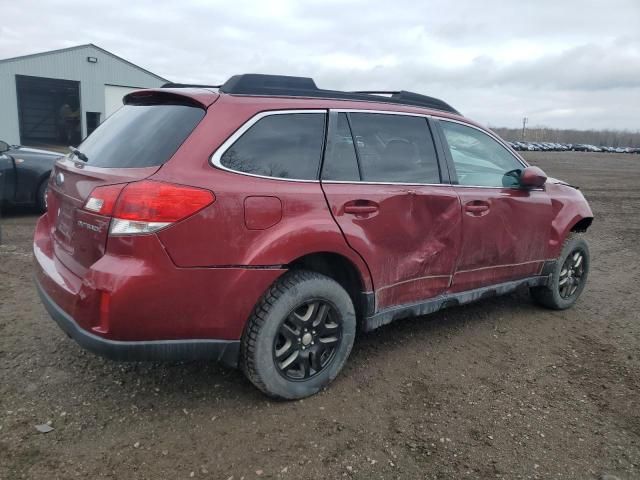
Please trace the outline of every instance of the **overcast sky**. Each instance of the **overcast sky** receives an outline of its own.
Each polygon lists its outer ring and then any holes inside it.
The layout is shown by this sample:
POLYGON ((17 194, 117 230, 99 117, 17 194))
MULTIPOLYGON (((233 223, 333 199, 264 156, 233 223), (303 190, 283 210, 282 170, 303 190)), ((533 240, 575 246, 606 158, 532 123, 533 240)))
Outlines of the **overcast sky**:
POLYGON ((369 0, 185 1, 166 2, 109 0, 98 6, 84 0, 45 1, 1 0, 0 59, 86 43, 95 44, 175 82, 221 83, 234 73, 274 73, 311 76, 322 89, 405 89, 440 97, 468 116, 490 126, 518 126, 526 114, 531 124, 556 127, 640 129, 640 0, 552 0, 522 1, 452 0, 447 1, 397 0, 378 2, 369 0))

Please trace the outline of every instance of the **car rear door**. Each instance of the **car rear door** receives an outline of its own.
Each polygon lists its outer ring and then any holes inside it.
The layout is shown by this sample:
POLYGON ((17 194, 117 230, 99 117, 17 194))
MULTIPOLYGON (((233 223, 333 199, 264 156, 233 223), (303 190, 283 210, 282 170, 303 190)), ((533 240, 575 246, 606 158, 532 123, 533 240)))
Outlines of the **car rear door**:
POLYGON ((478 128, 458 122, 441 119, 435 123, 440 132, 449 163, 452 179, 462 204, 462 245, 451 289, 455 293, 540 274, 544 261, 551 231, 552 205, 549 197, 544 189, 524 189, 519 186, 518 177, 526 165, 496 139, 478 128))
POLYGON ((377 311, 398 305, 415 303, 440 294, 449 287, 460 245, 461 229, 459 199, 453 187, 443 182, 441 171, 427 118, 402 114, 336 111, 330 113, 328 141, 322 172, 322 185, 330 210, 349 244, 367 263, 373 278, 377 311))

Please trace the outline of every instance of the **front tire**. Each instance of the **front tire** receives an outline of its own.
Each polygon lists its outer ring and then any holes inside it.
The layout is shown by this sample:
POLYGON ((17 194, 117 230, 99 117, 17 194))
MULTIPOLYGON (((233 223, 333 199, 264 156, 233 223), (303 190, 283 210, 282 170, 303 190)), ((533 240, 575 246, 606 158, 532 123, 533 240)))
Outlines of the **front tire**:
POLYGON ((575 234, 571 234, 566 240, 551 277, 549 285, 530 288, 531 294, 534 300, 541 305, 551 309, 562 310, 573 306, 584 289, 588 276, 590 264, 590 255, 587 241, 575 234))
POLYGON ((284 399, 300 399, 314 394, 326 386, 338 375, 351 351, 356 333, 356 318, 353 303, 347 292, 333 279, 315 272, 303 270, 295 270, 287 273, 274 283, 257 304, 244 332, 241 347, 241 366, 245 374, 254 385, 269 396, 284 399))

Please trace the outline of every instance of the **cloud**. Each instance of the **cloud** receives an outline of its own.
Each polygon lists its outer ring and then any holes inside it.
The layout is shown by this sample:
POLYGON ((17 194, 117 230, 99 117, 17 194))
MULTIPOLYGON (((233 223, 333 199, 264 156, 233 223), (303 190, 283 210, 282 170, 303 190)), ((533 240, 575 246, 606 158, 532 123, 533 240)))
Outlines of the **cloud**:
POLYGON ((39 1, 27 0, 3 5, 3 21, 0 25, 0 58, 14 56, 91 42, 174 81, 218 84, 235 73, 252 72, 313 76, 320 87, 346 89, 406 89, 439 96, 473 118, 494 125, 516 126, 525 114, 533 123, 561 127, 639 129, 640 83, 640 29, 636 28, 640 12, 638 0, 603 0, 586 3, 578 0, 522 2, 469 0, 416 2, 412 0, 395 0, 391 3, 356 0, 197 1, 167 2, 110 0, 99 5, 78 0, 39 1))

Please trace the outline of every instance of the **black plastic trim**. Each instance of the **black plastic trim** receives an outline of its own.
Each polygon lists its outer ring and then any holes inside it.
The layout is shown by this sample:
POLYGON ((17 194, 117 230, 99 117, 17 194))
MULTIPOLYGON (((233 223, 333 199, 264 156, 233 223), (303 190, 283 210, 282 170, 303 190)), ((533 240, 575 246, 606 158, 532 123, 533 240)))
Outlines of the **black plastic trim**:
POLYGON ((227 340, 199 339, 145 341, 121 341, 109 340, 90 333, 79 326, 74 319, 60 308, 43 289, 36 279, 37 290, 46 309, 52 318, 65 333, 85 349, 104 357, 118 361, 177 361, 207 359, 219 361, 228 366, 236 368, 238 364, 240 345, 240 341, 227 340))
POLYGON ((450 178, 449 171, 445 156, 444 151, 438 136, 439 133, 435 124, 432 118, 426 117, 429 134, 430 139, 434 148, 436 156, 436 161, 438 166, 440 178, 440 183, 445 184, 450 184, 450 178))
POLYGON ((436 141, 444 155, 444 163, 446 164, 449 175, 449 183, 453 185, 459 184, 458 178, 450 151, 449 146, 441 126, 439 120, 432 118, 430 121, 436 135, 433 136, 438 138, 436 141))
POLYGON ((304 77, 257 74, 243 74, 233 76, 220 87, 219 92, 235 95, 277 96, 290 97, 302 97, 349 100, 376 102, 416 106, 454 113, 460 115, 458 111, 445 102, 437 98, 406 91, 394 91, 390 97, 386 97, 365 93, 326 90, 318 88, 312 78, 304 77))
POLYGON ((361 304, 364 317, 368 318, 369 317, 375 314, 375 292, 361 292, 361 304))
POLYGON ((163 88, 192 88, 215 89, 219 89, 222 85, 213 85, 193 84, 175 83, 171 82, 167 82, 160 87, 163 88))
POLYGON ((552 275, 555 270, 557 264, 557 260, 553 259, 555 260, 548 260, 544 263, 541 271, 541 275, 546 276, 552 275))
POLYGON ((354 151, 356 160, 356 164, 359 176, 359 181, 361 182, 363 181, 362 166, 362 161, 360 156, 360 152, 357 145, 357 141, 353 133, 353 129, 352 125, 351 114, 350 112, 337 112, 337 115, 344 114, 346 117, 348 127, 352 142, 353 142, 354 151))
POLYGON ((547 285, 549 281, 549 276, 535 276, 463 292, 442 295, 422 302, 391 307, 380 311, 364 319, 364 331, 371 331, 375 329, 399 319, 420 316, 432 313, 448 307, 466 304, 482 299, 506 294, 513 291, 519 287, 524 286, 530 287, 547 285))
POLYGON ((457 177, 450 164, 450 153, 446 142, 443 137, 443 133, 440 125, 437 119, 431 118, 427 118, 431 129, 434 142, 438 156, 438 160, 441 170, 443 173, 443 183, 452 184, 457 184, 457 177))

